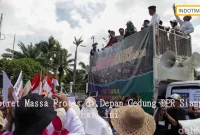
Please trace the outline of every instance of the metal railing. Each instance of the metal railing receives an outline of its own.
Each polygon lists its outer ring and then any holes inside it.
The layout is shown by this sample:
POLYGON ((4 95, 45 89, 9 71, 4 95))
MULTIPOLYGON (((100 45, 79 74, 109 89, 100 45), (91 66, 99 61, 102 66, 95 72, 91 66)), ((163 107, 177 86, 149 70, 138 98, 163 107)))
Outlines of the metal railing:
POLYGON ((189 35, 185 35, 185 34, 180 32, 176 30, 170 29, 167 27, 159 25, 158 25, 155 27, 156 31, 155 35, 156 43, 155 41, 156 47, 156 54, 159 56, 166 52, 168 50, 173 51, 177 56, 186 57, 190 57, 192 53, 191 38, 191 36, 189 35))

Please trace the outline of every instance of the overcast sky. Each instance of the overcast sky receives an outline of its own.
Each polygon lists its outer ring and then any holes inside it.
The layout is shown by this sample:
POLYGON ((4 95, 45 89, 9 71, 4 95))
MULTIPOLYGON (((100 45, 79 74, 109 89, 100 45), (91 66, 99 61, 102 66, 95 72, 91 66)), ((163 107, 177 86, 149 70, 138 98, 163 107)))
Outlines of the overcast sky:
MULTIPOLYGON (((162 21, 164 22, 163 25, 170 26, 168 20, 175 19, 172 8, 173 3, 180 4, 200 4, 200 0, 0 0, 0 13, 3 13, 2 33, 6 35, 6 40, 0 40, 0 55, 4 52, 6 48, 12 48, 14 34, 16 34, 16 48, 17 46, 17 42, 20 41, 26 44, 39 42, 41 40, 47 40, 50 35, 52 35, 67 49, 74 55, 75 45, 73 44, 74 36, 79 37, 83 35, 83 45, 88 46, 85 48, 78 48, 78 60, 83 62, 88 63, 89 55, 92 43, 91 36, 95 36, 95 42, 99 42, 99 49, 102 49, 102 44, 106 45, 102 38, 104 37, 108 40, 108 29, 114 30, 118 35, 118 28, 126 28, 126 22, 131 20, 138 30, 140 30, 143 20, 148 19, 150 20, 151 18, 148 13, 148 6, 154 5, 157 6, 157 12, 160 16, 162 21)), ((192 42, 193 47, 193 51, 200 51, 200 17, 193 17, 192 22, 195 28, 195 32, 192 34, 193 39, 192 42)))

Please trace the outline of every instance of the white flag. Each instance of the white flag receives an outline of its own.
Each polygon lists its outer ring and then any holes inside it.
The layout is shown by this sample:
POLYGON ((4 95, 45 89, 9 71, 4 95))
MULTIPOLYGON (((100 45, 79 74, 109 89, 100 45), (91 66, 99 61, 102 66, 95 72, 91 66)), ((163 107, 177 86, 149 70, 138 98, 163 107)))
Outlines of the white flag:
POLYGON ((17 81, 15 85, 14 84, 14 89, 13 96, 16 102, 19 100, 17 99, 20 99, 23 93, 23 84, 22 75, 22 71, 21 71, 17 81))
POLYGON ((8 101, 8 90, 10 87, 14 87, 13 86, 10 80, 7 75, 4 71, 2 71, 3 73, 3 91, 2 89, 3 98, 6 104, 8 101))
POLYGON ((30 91, 32 86, 31 83, 30 79, 26 84, 23 91, 22 97, 27 95, 30 91))

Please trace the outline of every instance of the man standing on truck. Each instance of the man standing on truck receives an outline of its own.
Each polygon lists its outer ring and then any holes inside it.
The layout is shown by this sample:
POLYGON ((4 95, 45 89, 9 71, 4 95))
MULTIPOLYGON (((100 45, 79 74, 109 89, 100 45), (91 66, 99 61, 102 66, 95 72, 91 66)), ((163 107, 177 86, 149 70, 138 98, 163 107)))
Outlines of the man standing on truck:
POLYGON ((156 6, 150 6, 149 8, 148 6, 149 13, 152 17, 152 18, 149 24, 147 25, 150 26, 159 24, 160 20, 160 16, 157 14, 156 13, 156 6))
POLYGON ((176 94, 173 94, 168 98, 172 100, 170 101, 173 101, 170 108, 166 109, 167 108, 162 108, 162 110, 159 117, 159 120, 162 121, 164 120, 165 122, 165 128, 167 129, 166 131, 167 133, 165 134, 170 135, 179 135, 179 129, 181 128, 178 122, 178 120, 185 120, 186 118, 186 113, 184 109, 180 107, 181 102, 181 98, 180 95, 176 94))
POLYGON ((194 32, 194 28, 191 22, 189 21, 193 18, 190 16, 184 16, 182 21, 179 16, 176 16, 175 5, 175 3, 173 6, 174 14, 179 23, 181 27, 180 26, 180 31, 187 35, 188 35, 193 32, 194 32))

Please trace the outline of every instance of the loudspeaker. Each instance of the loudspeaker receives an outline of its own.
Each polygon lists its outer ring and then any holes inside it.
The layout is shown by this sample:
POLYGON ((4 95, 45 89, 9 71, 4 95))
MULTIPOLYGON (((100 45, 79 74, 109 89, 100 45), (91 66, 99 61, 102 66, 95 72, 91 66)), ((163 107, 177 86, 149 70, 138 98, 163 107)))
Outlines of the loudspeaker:
POLYGON ((173 67, 175 67, 179 65, 179 63, 176 59, 176 54, 175 53, 171 51, 166 51, 168 52, 165 52, 162 56, 160 60, 160 65, 163 69, 168 70, 173 67))
POLYGON ((198 52, 194 52, 191 57, 186 60, 182 62, 183 67, 189 67, 194 69, 197 73, 200 72, 200 54, 198 52))

